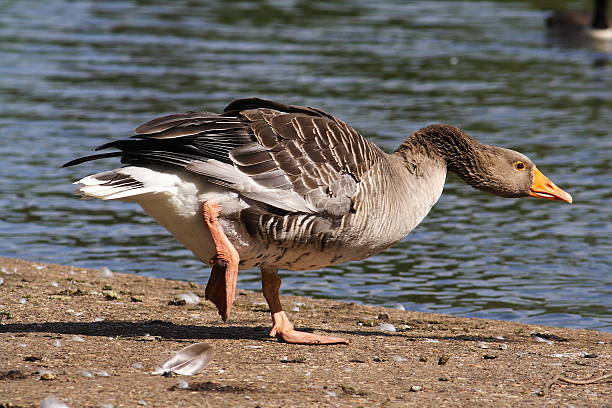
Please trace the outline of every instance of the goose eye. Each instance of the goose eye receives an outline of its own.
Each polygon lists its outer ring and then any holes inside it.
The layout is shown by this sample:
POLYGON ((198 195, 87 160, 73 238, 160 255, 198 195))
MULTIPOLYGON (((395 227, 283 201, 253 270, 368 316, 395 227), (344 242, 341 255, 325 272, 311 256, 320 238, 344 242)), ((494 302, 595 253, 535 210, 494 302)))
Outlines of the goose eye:
POLYGON ((525 163, 521 161, 517 161, 514 163, 514 167, 517 171, 521 171, 525 169, 526 167, 525 163))

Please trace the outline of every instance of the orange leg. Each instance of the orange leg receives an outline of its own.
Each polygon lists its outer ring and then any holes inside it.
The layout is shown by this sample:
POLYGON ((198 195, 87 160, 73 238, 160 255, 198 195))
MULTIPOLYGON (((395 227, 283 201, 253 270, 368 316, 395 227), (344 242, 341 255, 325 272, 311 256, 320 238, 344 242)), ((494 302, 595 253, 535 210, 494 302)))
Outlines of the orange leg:
POLYGON ((277 270, 264 268, 261 268, 263 294, 270 308, 272 318, 273 326, 270 332, 270 336, 278 338, 280 341, 295 344, 306 344, 310 345, 323 344, 349 344, 347 340, 341 338, 318 335, 311 333, 296 331, 283 310, 279 297, 279 292, 281 281, 277 274, 277 270))
POLYGON ((216 254, 209 262, 213 265, 207 286, 205 292, 205 298, 213 302, 216 306, 223 321, 227 320, 230 314, 231 308, 235 295, 238 271, 239 254, 224 233, 222 228, 218 221, 218 217, 221 209, 220 205, 208 202, 203 202, 202 209, 204 222, 208 229, 215 245, 216 254))

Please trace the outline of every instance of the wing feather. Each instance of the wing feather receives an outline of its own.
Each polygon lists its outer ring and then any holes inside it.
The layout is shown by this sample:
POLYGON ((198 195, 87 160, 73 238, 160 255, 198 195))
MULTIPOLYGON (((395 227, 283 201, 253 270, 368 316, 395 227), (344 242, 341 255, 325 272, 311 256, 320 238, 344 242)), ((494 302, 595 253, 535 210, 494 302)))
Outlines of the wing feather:
POLYGON ((121 151, 97 155, 74 160, 66 165, 72 165, 99 158, 121 156, 123 163, 145 167, 152 164, 179 167, 200 175, 212 182, 234 190, 248 198, 284 210, 340 217, 350 212, 353 206, 352 199, 364 174, 375 164, 384 157, 384 153, 375 145, 369 142, 355 130, 330 114, 315 108, 287 105, 255 98, 235 100, 227 106, 222 114, 194 112, 164 116, 152 120, 138 127, 132 139, 115 141, 102 145, 98 149, 115 148, 121 151))

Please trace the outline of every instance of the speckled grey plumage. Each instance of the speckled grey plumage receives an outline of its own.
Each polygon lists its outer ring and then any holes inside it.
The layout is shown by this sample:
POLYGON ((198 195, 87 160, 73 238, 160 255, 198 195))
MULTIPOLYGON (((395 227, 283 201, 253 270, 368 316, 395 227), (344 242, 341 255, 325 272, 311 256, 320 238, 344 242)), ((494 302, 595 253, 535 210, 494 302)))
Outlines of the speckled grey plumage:
POLYGON ((184 232, 197 222, 197 203, 204 199, 219 200, 226 210, 222 215, 226 233, 241 255, 241 269, 254 266, 294 269, 312 269, 351 260, 362 259, 387 248, 406 236, 427 214, 441 194, 447 169, 455 172, 474 187, 505 196, 523 196, 528 190, 529 176, 508 177, 508 168, 517 158, 531 165, 526 157, 513 151, 480 144, 455 127, 444 125, 434 125, 415 132, 393 154, 387 154, 342 121, 318 109, 286 105, 254 98, 233 101, 222 114, 202 112, 172 115, 155 119, 138 127, 132 139, 111 142, 99 148, 116 148, 120 151, 84 157, 65 164, 72 165, 105 157, 118 157, 128 167, 91 176, 82 180, 81 194, 108 199, 133 199, 203 260, 208 254, 210 245, 203 249, 197 241, 200 235, 205 240, 206 231, 184 232), (192 194, 178 191, 192 191, 197 199, 181 198, 179 203, 166 204, 181 195, 192 194), (167 211, 182 213, 175 222, 167 211), (157 186, 155 173, 166 181, 157 186), (168 181, 170 175, 178 177, 178 181, 168 181))

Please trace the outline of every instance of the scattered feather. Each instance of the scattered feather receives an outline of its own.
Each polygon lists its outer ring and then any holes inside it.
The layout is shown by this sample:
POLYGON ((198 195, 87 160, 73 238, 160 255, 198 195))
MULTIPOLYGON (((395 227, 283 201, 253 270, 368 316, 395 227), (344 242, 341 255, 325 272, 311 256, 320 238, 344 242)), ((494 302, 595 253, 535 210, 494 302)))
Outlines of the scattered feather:
POLYGON ((51 287, 57 287, 59 286, 58 282, 54 281, 51 281, 50 284, 51 287))
POLYGON ((48 396, 42 400, 40 404, 40 408, 70 408, 69 406, 64 403, 64 402, 53 396, 48 396))
POLYGON ((393 355, 392 357, 391 355, 391 359, 396 362, 403 362, 407 361, 407 359, 403 357, 397 355, 393 355))
POLYGON ((37 270, 41 270, 46 268, 46 266, 42 265, 36 265, 35 267, 37 270))
POLYGON ((181 389, 189 389, 189 385, 187 381, 181 379, 181 380, 177 381, 179 382, 175 385, 176 388, 181 389))
POLYGON ((379 325, 379 330, 386 332, 396 332, 396 330, 395 326, 389 323, 383 323, 379 325))
POLYGON ((436 339, 426 338, 422 341, 426 342, 435 343, 439 343, 440 341, 436 339))
POLYGON ((105 320, 105 318, 99 317, 95 318, 94 317, 94 322, 101 322, 105 320))
POLYGON ((159 368, 153 372, 153 374, 162 375, 169 372, 184 375, 193 375, 200 372, 209 364, 213 357, 213 347, 204 343, 197 343, 184 348, 179 351, 159 368))
POLYGON ((22 304, 26 304, 28 301, 25 297, 21 297, 19 300, 19 303, 22 304))
POLYGON ((144 365, 142 363, 138 362, 131 364, 132 369, 133 368, 138 369, 144 369, 144 365))
POLYGON ((61 347, 62 346, 62 342, 60 340, 56 340, 53 344, 53 346, 57 347, 61 347))
POLYGON ((79 342, 85 342, 85 339, 83 337, 76 335, 72 336, 72 341, 79 342))
POLYGON ((107 371, 101 370, 100 371, 96 371, 95 374, 96 375, 100 377, 109 377, 110 375, 107 371))
POLYGON ((484 342, 480 342, 479 345, 480 348, 483 349, 488 349, 489 347, 489 345, 484 342))
POLYGON ((179 294, 176 298, 179 300, 184 300, 186 304, 193 304, 195 305, 200 303, 200 297, 194 293, 190 291, 187 292, 182 294, 179 294))
POLYGON ((542 337, 536 336, 532 336, 533 339, 537 342, 545 343, 550 345, 555 343, 551 340, 549 340, 542 337))
POLYGON ((113 272, 107 267, 103 267, 99 269, 99 276, 102 278, 113 278, 114 276, 113 272))
POLYGON ((4 278, 1 278, 0 276, 0 286, 2 286, 4 282, 4 278))
POLYGON ((295 306, 290 310, 293 312, 299 312, 300 310, 301 309, 297 306, 295 306))

